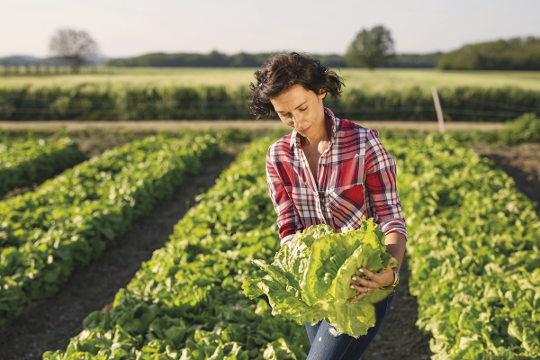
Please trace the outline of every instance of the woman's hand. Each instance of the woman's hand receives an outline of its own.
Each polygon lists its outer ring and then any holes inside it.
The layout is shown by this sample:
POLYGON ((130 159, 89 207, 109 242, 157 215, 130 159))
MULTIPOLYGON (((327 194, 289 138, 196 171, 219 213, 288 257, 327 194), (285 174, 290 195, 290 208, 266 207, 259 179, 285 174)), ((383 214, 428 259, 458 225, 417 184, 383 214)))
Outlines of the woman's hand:
POLYGON ((352 280, 357 282, 351 282, 351 287, 359 293, 348 301, 351 303, 353 303, 366 295, 368 292, 381 287, 385 287, 393 284, 394 280, 394 273, 390 264, 381 273, 377 274, 370 271, 364 268, 360 268, 359 271, 365 275, 370 279, 364 279, 357 275, 352 275, 352 280))

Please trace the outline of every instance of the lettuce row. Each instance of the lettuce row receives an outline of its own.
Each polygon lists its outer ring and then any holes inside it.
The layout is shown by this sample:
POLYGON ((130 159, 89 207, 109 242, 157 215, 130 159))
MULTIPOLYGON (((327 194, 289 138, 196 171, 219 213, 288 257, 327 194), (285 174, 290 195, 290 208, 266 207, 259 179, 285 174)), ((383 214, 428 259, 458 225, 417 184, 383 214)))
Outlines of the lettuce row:
POLYGON ((56 172, 70 167, 84 160, 85 156, 76 143, 68 138, 62 138, 56 141, 52 141, 41 139, 33 139, 24 141, 9 143, 0 143, 0 196, 17 187, 30 186, 33 182, 42 180, 51 176, 56 172))
POLYGON ((464 147, 457 146, 448 136, 430 136, 424 141, 394 141, 385 145, 398 161, 398 187, 408 230, 411 236, 406 248, 411 271, 409 284, 411 293, 416 296, 419 304, 419 317, 416 325, 431 335, 430 346, 434 354, 433 359, 536 359, 540 357, 540 331, 538 311, 540 307, 540 254, 540 222, 533 203, 518 191, 513 180, 491 162, 464 147))
POLYGON ((0 325, 18 316, 22 307, 33 300, 52 295, 77 267, 88 263, 99 256, 110 242, 127 231, 135 219, 149 212, 158 200, 171 194, 175 187, 183 183, 187 175, 201 170, 203 161, 217 153, 218 147, 215 138, 208 136, 193 138, 167 138, 159 136, 144 139, 104 153, 63 172, 58 176, 45 182, 34 191, 0 202, 0 325))
POLYGON ((274 210, 268 196, 265 174, 264 159, 271 140, 264 139, 254 143, 234 161, 230 168, 222 173, 213 188, 198 198, 198 202, 175 227, 168 243, 161 249, 155 251, 152 258, 143 264, 130 283, 116 294, 112 310, 105 314, 98 311, 91 313, 84 321, 85 330, 71 340, 66 350, 49 351, 44 354, 44 359, 121 359, 125 358, 150 359, 300 359, 306 358, 309 342, 304 329, 295 323, 271 316, 271 307, 265 299, 250 300, 245 296, 241 287, 244 280, 257 274, 257 266, 252 263, 253 258, 271 259, 280 245, 274 210))

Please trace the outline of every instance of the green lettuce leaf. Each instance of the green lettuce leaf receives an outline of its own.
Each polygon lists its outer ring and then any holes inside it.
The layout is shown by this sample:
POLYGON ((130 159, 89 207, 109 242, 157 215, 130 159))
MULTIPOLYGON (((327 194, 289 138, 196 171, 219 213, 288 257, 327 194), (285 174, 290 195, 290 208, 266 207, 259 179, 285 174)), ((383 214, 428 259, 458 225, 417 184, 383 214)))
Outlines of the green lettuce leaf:
POLYGON ((373 219, 363 220, 359 229, 335 234, 331 227, 324 224, 313 226, 297 234, 276 253, 271 264, 258 260, 252 260, 261 270, 261 276, 255 276, 245 280, 242 286, 247 297, 253 298, 266 295, 271 306, 273 315, 280 315, 301 325, 305 321, 313 324, 325 318, 340 334, 344 333, 357 338, 367 333, 368 329, 375 325, 375 312, 373 304, 386 298, 393 291, 378 289, 370 292, 361 299, 351 304, 348 300, 358 293, 350 287, 352 275, 360 275, 358 268, 363 267, 375 272, 381 272, 390 264, 395 267, 398 261, 385 251, 384 236, 373 219))

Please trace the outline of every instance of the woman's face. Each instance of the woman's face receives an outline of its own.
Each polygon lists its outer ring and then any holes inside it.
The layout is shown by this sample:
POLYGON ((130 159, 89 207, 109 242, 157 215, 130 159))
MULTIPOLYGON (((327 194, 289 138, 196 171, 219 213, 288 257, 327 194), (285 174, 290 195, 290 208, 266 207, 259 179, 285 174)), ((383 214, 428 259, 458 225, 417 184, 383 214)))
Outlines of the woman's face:
POLYGON ((321 90, 319 96, 310 90, 306 90, 301 84, 295 84, 275 97, 270 99, 271 103, 283 123, 293 128, 305 137, 309 138, 316 139, 324 135, 326 131, 325 120, 325 115, 323 106, 323 102, 326 92, 321 90))

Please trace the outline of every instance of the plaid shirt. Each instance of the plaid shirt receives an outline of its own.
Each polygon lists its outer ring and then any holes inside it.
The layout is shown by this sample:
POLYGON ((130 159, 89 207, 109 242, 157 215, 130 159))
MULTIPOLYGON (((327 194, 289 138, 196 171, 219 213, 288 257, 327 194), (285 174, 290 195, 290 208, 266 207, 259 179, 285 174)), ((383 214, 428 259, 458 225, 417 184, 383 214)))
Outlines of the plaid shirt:
POLYGON ((296 232, 318 224, 329 224, 337 232, 347 229, 357 229, 361 223, 361 218, 373 218, 385 234, 396 231, 408 236, 401 210, 401 206, 396 185, 396 162, 383 146, 377 130, 362 127, 348 120, 337 118, 329 108, 324 107, 324 111, 332 119, 332 132, 329 145, 320 157, 316 182, 311 171, 306 157, 300 146, 300 134, 295 130, 281 138, 269 147, 266 160, 266 173, 270 196, 277 214, 277 222, 282 245, 291 239, 296 232))

